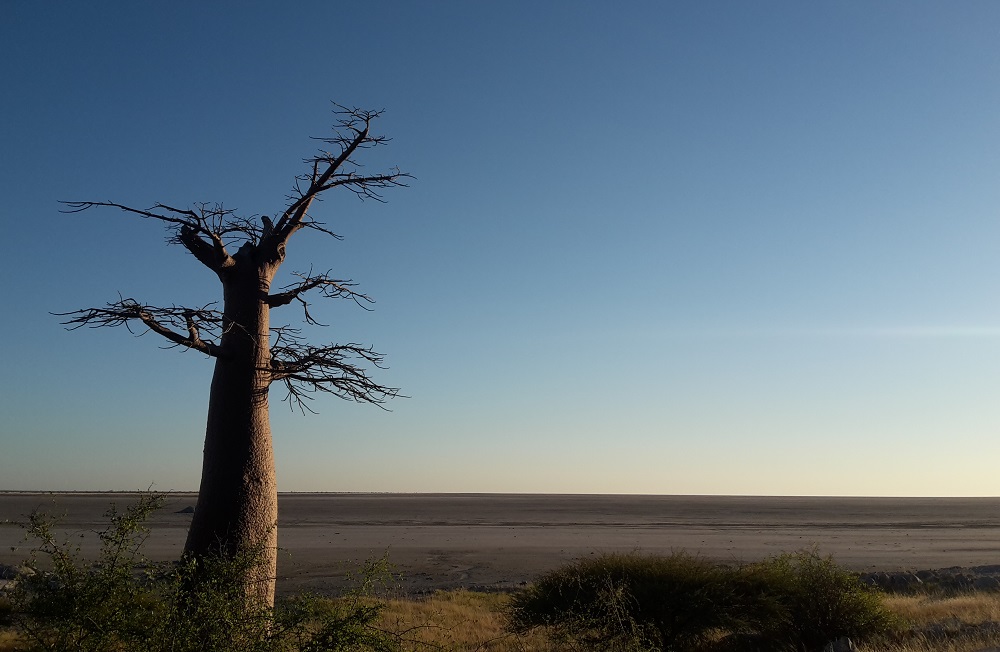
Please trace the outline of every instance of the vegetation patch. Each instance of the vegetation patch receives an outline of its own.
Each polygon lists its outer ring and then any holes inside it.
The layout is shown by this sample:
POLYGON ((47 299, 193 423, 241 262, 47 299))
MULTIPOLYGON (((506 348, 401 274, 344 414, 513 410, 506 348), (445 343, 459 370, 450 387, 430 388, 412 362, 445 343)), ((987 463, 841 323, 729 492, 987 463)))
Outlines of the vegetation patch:
POLYGON ((349 651, 394 652, 400 648, 397 637, 377 627, 384 604, 359 594, 333 601, 304 596, 281 602, 275 608, 256 598, 246 579, 260 564, 259 552, 185 560, 178 564, 152 564, 141 554, 148 532, 144 521, 163 503, 160 497, 148 495, 122 513, 113 507, 107 514, 111 524, 100 534, 101 548, 97 562, 87 562, 70 542, 55 538, 52 520, 37 513, 31 515, 26 531, 38 543, 7 598, 6 616, 13 626, 5 648, 33 652, 206 652, 334 652, 349 651))
POLYGON ((897 628, 899 621, 883 606, 879 594, 863 585, 856 576, 813 552, 802 552, 740 567, 728 567, 682 553, 665 556, 625 555, 610 554, 564 566, 540 578, 534 585, 513 598, 508 610, 508 627, 515 632, 527 632, 540 627, 549 632, 554 640, 589 650, 653 650, 676 651, 717 650, 820 650, 826 643, 847 636, 858 642, 887 636, 897 628))

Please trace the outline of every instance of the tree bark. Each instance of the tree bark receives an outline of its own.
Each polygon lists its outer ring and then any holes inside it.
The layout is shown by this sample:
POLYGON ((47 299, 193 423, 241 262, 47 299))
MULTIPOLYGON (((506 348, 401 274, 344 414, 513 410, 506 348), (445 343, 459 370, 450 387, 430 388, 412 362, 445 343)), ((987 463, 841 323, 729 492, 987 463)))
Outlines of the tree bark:
POLYGON ((210 394, 201 483, 195 511, 185 547, 185 554, 198 558, 220 554, 230 558, 248 555, 254 562, 254 570, 248 578, 247 596, 273 606, 277 552, 277 501, 276 478, 269 416, 268 389, 270 383, 269 306, 261 298, 267 296, 272 273, 254 263, 252 246, 244 246, 234 257, 237 263, 220 274, 224 292, 223 335, 220 342, 222 354, 216 360, 210 394))

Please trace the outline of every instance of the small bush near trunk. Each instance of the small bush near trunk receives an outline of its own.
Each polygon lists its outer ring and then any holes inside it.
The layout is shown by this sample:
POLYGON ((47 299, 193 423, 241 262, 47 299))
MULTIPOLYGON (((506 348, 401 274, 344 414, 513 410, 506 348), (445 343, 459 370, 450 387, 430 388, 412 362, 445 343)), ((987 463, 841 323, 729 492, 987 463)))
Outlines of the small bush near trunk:
POLYGON ((269 607, 247 599, 246 582, 247 570, 259 567, 259 558, 253 554, 168 564, 153 564, 142 556, 142 546, 149 532, 143 522, 163 503, 160 497, 148 496, 121 513, 114 506, 107 514, 111 523, 101 534, 101 551, 97 562, 84 561, 78 547, 56 537, 52 519, 33 513, 27 526, 28 536, 38 542, 9 596, 9 615, 18 634, 20 649, 30 652, 52 651, 107 652, 335 652, 348 651, 395 652, 398 648, 395 639, 374 626, 382 610, 381 602, 363 598, 322 602, 304 597, 269 607))

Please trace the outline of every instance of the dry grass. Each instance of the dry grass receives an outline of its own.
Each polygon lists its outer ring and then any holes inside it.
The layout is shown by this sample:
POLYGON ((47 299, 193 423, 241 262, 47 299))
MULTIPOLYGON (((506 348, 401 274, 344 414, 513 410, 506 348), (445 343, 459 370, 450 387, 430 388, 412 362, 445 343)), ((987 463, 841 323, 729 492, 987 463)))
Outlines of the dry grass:
MULTIPOLYGON (((415 600, 401 599, 389 600, 379 626, 403 634, 405 652, 447 651, 452 652, 553 652, 556 648, 539 633, 526 636, 515 636, 504 632, 502 609, 509 599, 508 595, 479 593, 460 590, 438 592, 426 598, 415 600)), ((964 625, 977 625, 990 622, 1000 622, 1000 594, 977 593, 945 598, 922 596, 887 596, 885 601, 890 610, 901 617, 917 632, 937 625, 952 632, 964 625)), ((1000 644, 1000 635, 972 635, 944 638, 923 633, 911 633, 898 641, 860 647, 861 652, 973 652, 1000 644)), ((0 630, 0 652, 14 652, 16 639, 11 632, 0 630)))
POLYGON ((939 639, 924 637, 917 637, 912 640, 897 644, 888 644, 868 646, 858 645, 859 652, 981 652, 987 649, 991 650, 998 645, 997 637, 983 636, 965 637, 960 640, 948 639, 939 639))
POLYGON ((1000 647, 1000 635, 997 631, 976 633, 965 626, 996 622, 1000 622, 1000 593, 972 593, 950 597, 918 596, 886 596, 885 601, 888 608, 905 620, 912 629, 901 641, 874 646, 860 646, 861 652, 976 652, 985 648, 1000 647))
POLYGON ((991 621, 1000 621, 1000 593, 971 593, 957 596, 937 598, 930 596, 887 596, 884 601, 892 611, 914 625, 922 626, 956 619, 967 624, 978 624, 991 621))
POLYGON ((402 632, 405 640, 404 650, 415 652, 430 650, 443 650, 469 652, 545 652, 553 649, 541 633, 524 636, 516 636, 505 632, 502 610, 510 596, 499 594, 489 594, 460 590, 456 591, 440 591, 427 598, 418 600, 390 600, 380 625, 391 631, 402 632))
POLYGON ((18 638, 13 632, 7 631, 0 631, 0 652, 13 652, 17 649, 16 645, 18 638))

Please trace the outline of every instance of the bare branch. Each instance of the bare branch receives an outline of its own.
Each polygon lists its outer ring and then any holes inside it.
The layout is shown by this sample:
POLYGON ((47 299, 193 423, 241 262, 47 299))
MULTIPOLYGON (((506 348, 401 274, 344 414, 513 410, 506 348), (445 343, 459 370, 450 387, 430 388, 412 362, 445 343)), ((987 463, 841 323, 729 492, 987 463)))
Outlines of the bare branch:
POLYGON ((356 284, 350 280, 341 280, 330 277, 329 272, 322 274, 314 275, 311 270, 308 274, 297 273, 293 274, 300 278, 300 282, 281 288, 280 292, 268 295, 265 300, 271 308, 283 306, 297 300, 302 304, 305 314, 306 323, 322 325, 311 316, 308 310, 308 303, 300 296, 307 292, 318 288, 320 295, 326 298, 350 298, 359 306, 366 310, 371 310, 365 304, 374 304, 374 299, 364 294, 356 292, 352 289, 356 284))
POLYGON ((334 187, 343 186, 355 193, 361 199, 373 199, 380 202, 384 202, 382 195, 377 190, 392 187, 408 187, 401 179, 412 177, 408 174, 400 172, 398 168, 392 168, 389 174, 370 176, 362 176, 351 173, 336 176, 322 190, 326 190, 334 187))
POLYGON ((178 225, 188 225, 193 224, 189 218, 169 216, 152 212, 152 209, 148 210, 137 209, 112 202, 68 201, 60 201, 69 208, 61 212, 68 213, 75 213, 82 212, 94 207, 111 207, 118 208, 126 212, 137 214, 145 218, 156 219, 165 222, 178 225))
POLYGON ((196 210, 182 209, 159 203, 148 209, 138 209, 113 202, 64 202, 68 208, 63 212, 76 213, 96 207, 112 207, 144 218, 157 220, 166 224, 173 232, 170 242, 183 245, 195 258, 214 271, 218 272, 232 265, 233 261, 226 248, 226 239, 232 240, 232 234, 241 234, 246 239, 256 242, 261 230, 250 220, 235 216, 234 212, 219 205, 197 204, 196 210))
POLYGON ((396 168, 382 174, 366 175, 359 173, 360 165, 350 157, 359 150, 371 148, 388 142, 388 138, 370 134, 370 123, 382 115, 382 111, 369 111, 335 104, 337 119, 334 137, 319 139, 323 143, 336 146, 333 152, 323 151, 305 161, 311 171, 296 178, 291 203, 276 223, 274 230, 277 238, 284 242, 296 231, 302 228, 313 228, 334 236, 308 215, 308 211, 314 200, 318 199, 320 194, 334 187, 345 186, 361 198, 370 198, 382 201, 379 189, 406 185, 403 180, 412 177, 396 168))
POLYGON ((353 343, 341 345, 313 346, 304 343, 297 329, 284 327, 271 330, 275 336, 275 341, 271 348, 271 366, 272 380, 284 382, 287 392, 286 399, 292 407, 312 411, 304 402, 312 399, 311 394, 319 392, 331 394, 343 399, 381 406, 386 400, 400 396, 399 389, 383 386, 371 379, 362 365, 367 364, 383 369, 383 356, 368 347, 353 343))
POLYGON ((310 171, 296 178, 290 204, 275 222, 267 216, 242 217, 218 204, 197 203, 190 208, 181 208, 159 203, 148 209, 138 209, 114 202, 75 201, 63 203, 69 213, 81 212, 95 207, 111 207, 148 219, 160 220, 174 232, 169 242, 183 245, 195 258, 217 273, 221 273, 236 264, 226 247, 248 243, 258 248, 256 256, 273 270, 284 260, 286 243, 293 233, 304 228, 316 230, 336 238, 341 237, 308 214, 310 206, 323 192, 343 186, 361 199, 383 200, 381 191, 393 187, 404 187, 411 176, 394 167, 380 174, 364 174, 361 165, 351 157, 360 150, 369 149, 389 142, 388 138, 370 133, 371 123, 382 115, 382 111, 372 111, 335 104, 336 120, 333 137, 317 139, 332 147, 332 151, 321 151, 305 161, 310 171))
POLYGON ((92 328, 124 326, 132 333, 131 322, 141 322, 147 330, 137 334, 142 335, 149 331, 155 332, 171 342, 169 348, 179 346, 196 350, 213 357, 221 357, 225 354, 214 340, 221 339, 223 315, 207 305, 201 308, 172 307, 156 307, 144 305, 130 298, 121 298, 117 301, 108 303, 105 308, 89 308, 54 314, 68 319, 61 322, 71 330, 86 326, 92 328), (204 340, 205 333, 214 339, 204 340), (178 331, 186 331, 186 335, 178 331))

